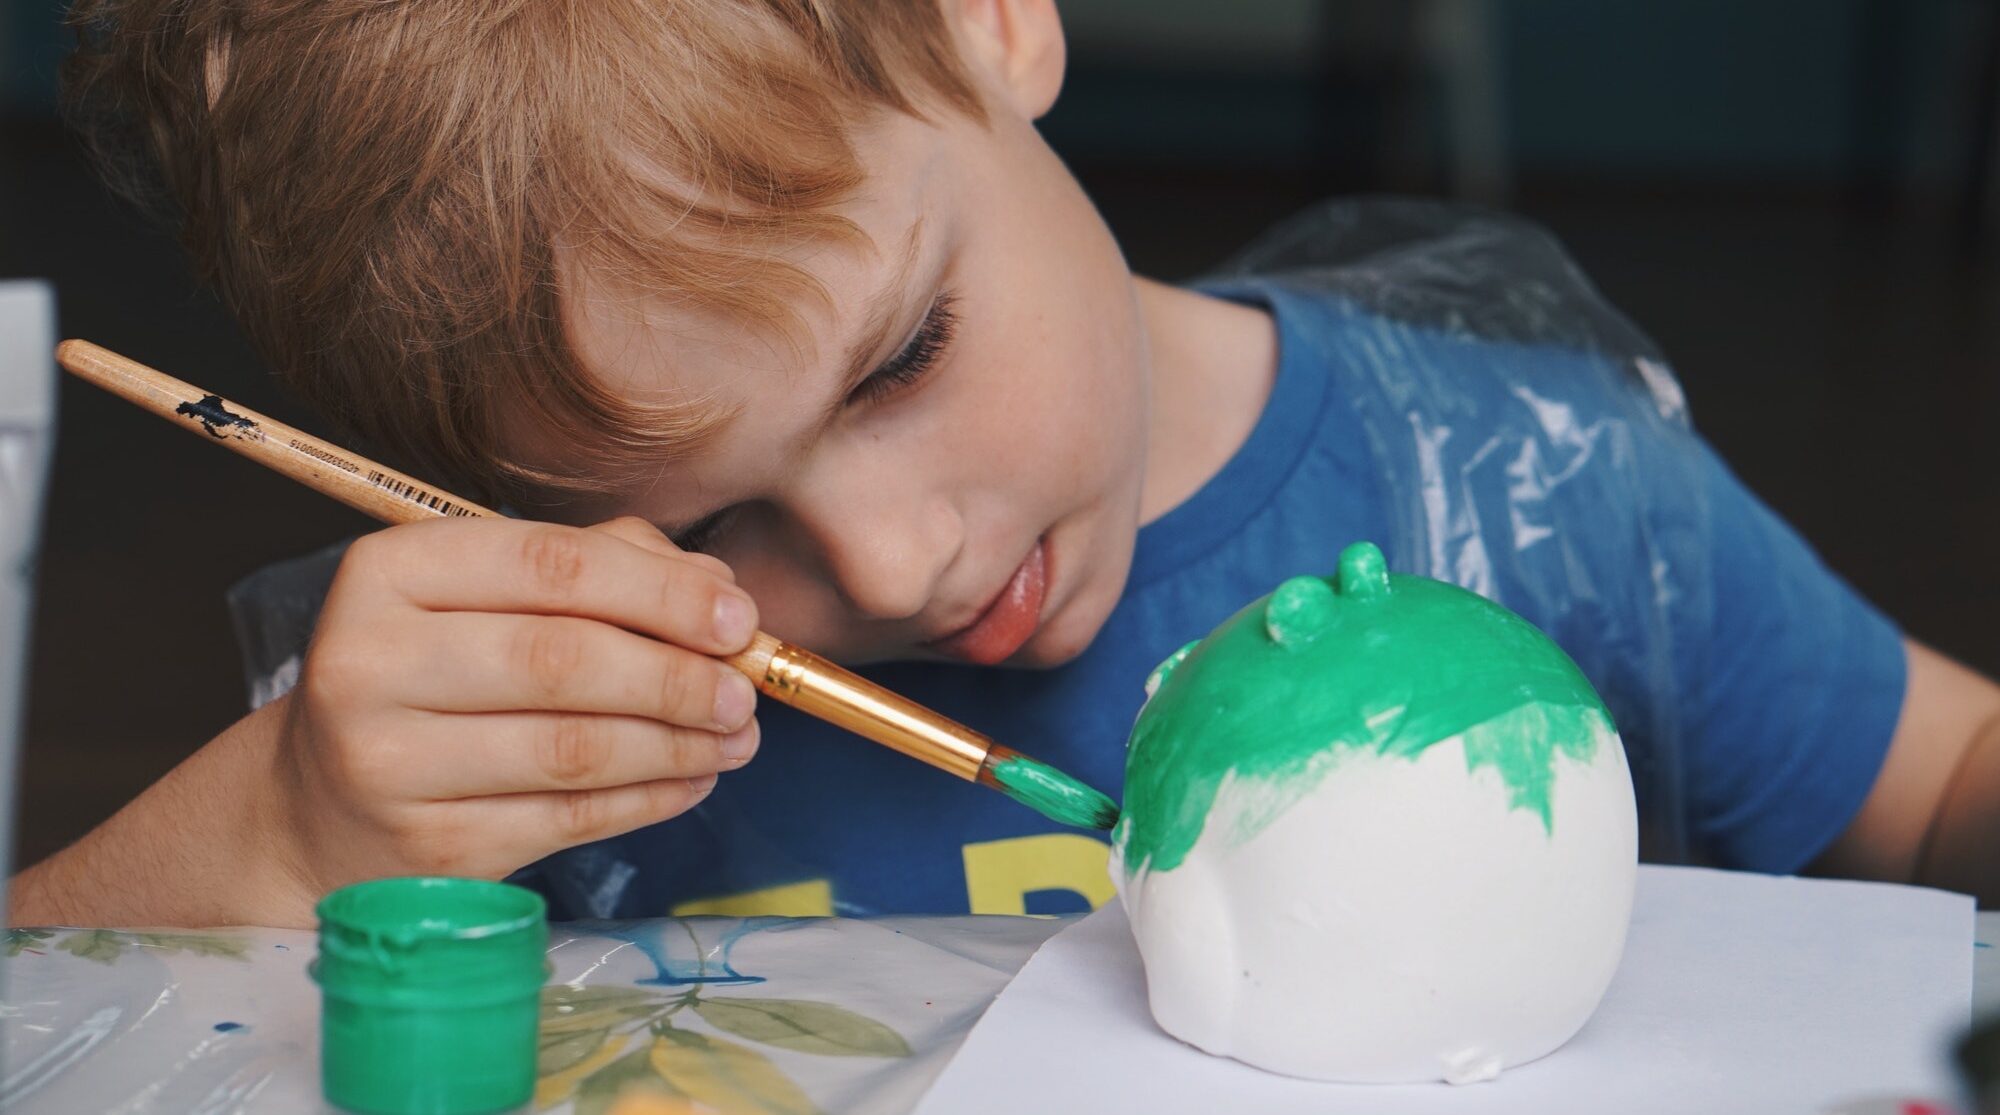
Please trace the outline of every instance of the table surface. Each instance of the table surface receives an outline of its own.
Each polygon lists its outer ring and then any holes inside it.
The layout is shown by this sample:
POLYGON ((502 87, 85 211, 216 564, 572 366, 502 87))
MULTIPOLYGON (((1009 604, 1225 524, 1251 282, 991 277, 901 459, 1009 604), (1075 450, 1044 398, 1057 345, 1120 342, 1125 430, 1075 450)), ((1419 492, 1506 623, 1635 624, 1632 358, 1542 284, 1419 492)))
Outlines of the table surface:
MULTIPOLYGON (((567 923, 551 927, 552 980, 543 1002, 536 1109, 598 1115, 623 1083, 652 1075, 720 1111, 796 1115, 811 1112, 901 1113, 910 1111, 996 994, 1042 942, 1069 919, 944 917, 872 919, 696 918, 614 923, 567 923), (657 1036, 669 1028, 684 1032, 673 1042, 657 1036)), ((324 1111, 318 1088, 318 993, 306 970, 316 948, 311 932, 256 929, 193 932, 78 929, 8 929, 0 1109, 33 1115, 92 1111, 242 1113, 324 1111)), ((1979 914, 1974 962, 1974 1013, 2000 1012, 2000 911, 1979 914)))

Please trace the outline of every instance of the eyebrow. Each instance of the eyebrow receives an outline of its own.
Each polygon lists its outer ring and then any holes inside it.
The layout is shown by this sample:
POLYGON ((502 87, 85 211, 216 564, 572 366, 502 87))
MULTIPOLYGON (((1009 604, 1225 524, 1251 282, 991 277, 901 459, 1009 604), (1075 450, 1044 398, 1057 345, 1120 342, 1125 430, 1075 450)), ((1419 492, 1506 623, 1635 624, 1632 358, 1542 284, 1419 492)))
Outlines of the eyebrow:
POLYGON ((854 390, 876 367, 875 355, 890 338, 890 332, 897 327, 907 288, 921 255, 923 219, 920 215, 906 233, 901 255, 894 274, 869 300, 865 323, 842 363, 837 392, 829 399, 817 427, 822 428, 834 418, 854 390))
MULTIPOLYGON (((921 256, 923 219, 920 215, 907 231, 894 275, 868 299, 864 326, 846 353, 837 379, 838 389, 831 395, 812 428, 816 431, 823 429, 835 419, 853 391, 878 366, 874 356, 886 344, 903 307, 905 292, 921 256)), ((722 410, 697 419, 681 444, 694 446, 713 437, 735 417, 734 410, 722 410)), ((712 513, 672 524, 657 524, 663 533, 676 538, 716 514, 712 513)))

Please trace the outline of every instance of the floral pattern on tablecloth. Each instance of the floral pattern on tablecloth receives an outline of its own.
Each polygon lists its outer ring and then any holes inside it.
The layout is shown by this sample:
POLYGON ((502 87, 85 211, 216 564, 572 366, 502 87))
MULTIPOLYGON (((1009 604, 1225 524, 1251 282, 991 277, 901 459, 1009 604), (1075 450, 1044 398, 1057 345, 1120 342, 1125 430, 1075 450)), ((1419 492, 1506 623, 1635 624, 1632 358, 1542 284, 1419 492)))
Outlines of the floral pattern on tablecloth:
MULTIPOLYGON (((600 1115, 629 1088, 680 1097, 725 1115, 908 1112, 1006 980, 1061 921, 1028 918, 776 919, 695 918, 553 926, 549 955, 554 974, 543 995, 535 1111, 600 1115)), ((318 1082, 318 991, 307 971, 316 947, 309 932, 253 929, 207 931, 20 928, 7 931, 1 1016, 0 1112, 59 1115, 85 1111, 237 1113, 323 1111, 318 1082)))

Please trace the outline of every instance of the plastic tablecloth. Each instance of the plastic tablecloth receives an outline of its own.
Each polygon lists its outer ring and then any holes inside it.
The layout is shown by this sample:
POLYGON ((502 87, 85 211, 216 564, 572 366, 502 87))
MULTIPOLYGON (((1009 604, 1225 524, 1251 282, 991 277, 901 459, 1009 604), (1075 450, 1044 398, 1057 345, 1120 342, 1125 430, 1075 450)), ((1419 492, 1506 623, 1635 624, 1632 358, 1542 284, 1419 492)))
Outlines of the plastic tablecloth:
MULTIPOLYGON (((551 937, 552 979, 543 999, 536 1109, 598 1115, 625 1086, 658 1080, 720 1112, 798 1115, 813 1112, 901 1113, 911 1110, 992 999, 1039 945, 1068 921, 1013 916, 873 919, 701 918, 555 925, 551 937)), ((318 993, 308 974, 316 943, 310 932, 257 929, 205 930, 7 929, 0 1111, 49 1114, 195 1112, 205 1115, 326 1110, 318 1088, 318 993)), ((1979 919, 1974 995, 1977 1014, 2000 1011, 2000 912, 1979 919)))

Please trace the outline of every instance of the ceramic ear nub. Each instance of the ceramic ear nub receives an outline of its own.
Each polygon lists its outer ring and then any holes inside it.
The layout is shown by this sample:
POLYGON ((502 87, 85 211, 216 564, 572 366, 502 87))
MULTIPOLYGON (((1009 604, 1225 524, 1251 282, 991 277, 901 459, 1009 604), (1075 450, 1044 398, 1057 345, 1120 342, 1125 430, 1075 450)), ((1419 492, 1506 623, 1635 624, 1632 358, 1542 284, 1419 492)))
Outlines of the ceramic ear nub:
POLYGON ((1344 549, 1339 557, 1337 579, 1341 596, 1355 598, 1365 598, 1388 594, 1390 590, 1389 576, 1384 555, 1374 543, 1364 541, 1353 543, 1344 549))
POLYGON ((1265 631, 1274 643, 1284 647, 1298 647, 1309 643, 1325 629, 1332 619, 1335 593, 1326 580, 1318 577, 1301 576, 1286 580, 1272 595, 1265 609, 1265 631))
POLYGON ((1185 645, 1159 664, 1150 674, 1145 683, 1145 694, 1149 700, 1173 671, 1199 645, 1200 639, 1185 645))

